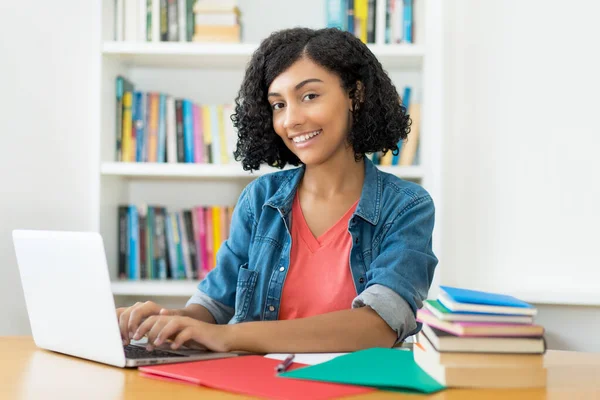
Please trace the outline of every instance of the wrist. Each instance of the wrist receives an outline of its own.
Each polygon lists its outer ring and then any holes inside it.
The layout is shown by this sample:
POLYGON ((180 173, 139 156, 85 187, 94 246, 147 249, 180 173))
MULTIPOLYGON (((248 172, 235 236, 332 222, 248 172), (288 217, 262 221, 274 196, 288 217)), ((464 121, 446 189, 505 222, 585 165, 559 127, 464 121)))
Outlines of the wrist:
POLYGON ((225 324, 227 325, 222 325, 218 326, 223 329, 221 333, 223 339, 223 343, 226 349, 226 352, 237 351, 241 350, 238 341, 239 337, 239 328, 240 324, 225 324))

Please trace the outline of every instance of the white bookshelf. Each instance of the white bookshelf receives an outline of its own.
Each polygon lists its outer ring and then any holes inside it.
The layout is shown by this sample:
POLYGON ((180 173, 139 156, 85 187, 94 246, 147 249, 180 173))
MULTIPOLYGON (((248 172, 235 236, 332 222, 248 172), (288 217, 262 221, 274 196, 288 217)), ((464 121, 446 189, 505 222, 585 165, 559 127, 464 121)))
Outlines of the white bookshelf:
POLYGON ((169 297, 189 297, 190 293, 194 293, 199 282, 194 280, 165 281, 155 280, 145 280, 141 281, 113 281, 111 284, 112 291, 114 295, 128 296, 169 297))
MULTIPOLYGON (((221 44, 178 42, 173 43, 161 42, 156 43, 148 42, 104 42, 103 47, 103 56, 112 57, 127 65, 164 68, 169 67, 197 67, 243 68, 250 59, 251 55, 258 46, 258 43, 228 44, 221 44)), ((407 44, 409 45, 369 45, 372 51, 385 66, 392 68, 405 67, 420 68, 422 64, 425 48, 420 45, 407 44)))
MULTIPOLYGON (((285 0, 275 3, 251 0, 239 0, 243 16, 245 44, 208 44, 177 42, 115 42, 113 36, 114 0, 102 0, 103 9, 100 89, 100 135, 96 141, 99 152, 96 225, 104 239, 114 296, 123 297, 127 303, 155 296, 167 296, 182 302, 194 293, 198 281, 117 281, 117 206, 121 204, 161 204, 173 209, 212 204, 233 205, 244 186, 256 177, 272 172, 274 168, 264 167, 252 173, 243 170, 239 164, 216 165, 188 164, 124 163, 115 161, 115 77, 120 74, 129 77, 139 90, 165 92, 177 97, 185 97, 202 104, 222 104, 233 100, 242 81, 244 69, 261 40, 274 30, 296 26, 323 27, 325 23, 323 0, 285 0)), ((369 45, 392 79, 400 93, 405 85, 410 85, 422 107, 420 142, 420 165, 405 167, 379 167, 384 171, 421 184, 430 192, 436 204, 436 232, 434 238, 434 250, 440 258, 441 187, 442 91, 442 0, 415 0, 415 45, 369 45)))
MULTIPOLYGON (((194 179, 198 180, 207 179, 252 179, 273 172, 280 170, 272 167, 263 167, 258 171, 244 171, 240 164, 236 163, 220 165, 206 164, 185 164, 179 163, 175 164, 107 162, 101 165, 101 175, 114 176, 131 179, 194 179)), ((423 168, 419 166, 409 166, 395 167, 385 166, 380 168, 381 170, 392 174, 404 179, 420 181, 424 175, 423 168)), ((296 168, 294 167, 286 167, 285 169, 296 168)))

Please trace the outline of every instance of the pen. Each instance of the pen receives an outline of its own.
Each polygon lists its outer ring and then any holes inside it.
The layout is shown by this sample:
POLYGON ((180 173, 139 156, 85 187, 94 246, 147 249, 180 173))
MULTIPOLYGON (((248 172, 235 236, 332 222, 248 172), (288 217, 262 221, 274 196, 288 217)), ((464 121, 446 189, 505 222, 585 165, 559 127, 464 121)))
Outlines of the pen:
POLYGON ((295 356, 296 355, 292 354, 287 357, 278 365, 277 364, 276 371, 277 373, 281 373, 286 371, 292 363, 295 356))

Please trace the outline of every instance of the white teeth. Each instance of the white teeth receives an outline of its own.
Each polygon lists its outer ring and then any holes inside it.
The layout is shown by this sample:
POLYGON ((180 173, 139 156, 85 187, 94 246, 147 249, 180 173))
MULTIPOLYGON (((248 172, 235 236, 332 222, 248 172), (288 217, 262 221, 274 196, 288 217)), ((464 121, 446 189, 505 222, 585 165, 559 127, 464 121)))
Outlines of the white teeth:
POLYGON ((306 141, 311 138, 317 135, 322 131, 320 130, 316 130, 318 131, 314 131, 308 134, 303 135, 293 138, 293 141, 296 143, 300 143, 306 141))

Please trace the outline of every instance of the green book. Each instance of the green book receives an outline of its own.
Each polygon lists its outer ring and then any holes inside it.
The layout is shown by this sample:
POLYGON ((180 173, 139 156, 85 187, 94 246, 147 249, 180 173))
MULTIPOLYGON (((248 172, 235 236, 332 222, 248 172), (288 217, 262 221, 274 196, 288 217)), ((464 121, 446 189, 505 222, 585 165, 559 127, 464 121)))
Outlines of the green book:
POLYGON ((433 393, 446 388, 432 378, 419 367, 414 360, 412 351, 383 348, 372 348, 347 354, 323 363, 294 370, 280 374, 281 377, 319 381, 366 386, 385 390, 418 393, 433 393))
POLYGON ((476 322, 487 323, 507 323, 530 324, 534 321, 532 316, 498 314, 494 314, 465 312, 453 312, 447 308, 437 300, 425 300, 424 305, 438 320, 447 321, 476 322))

